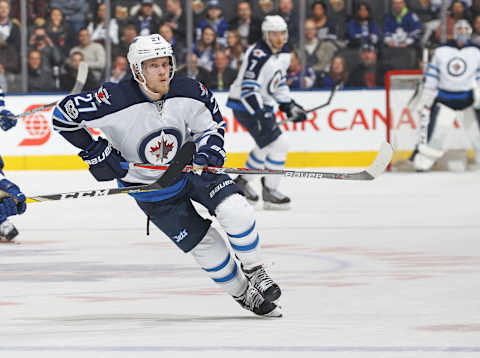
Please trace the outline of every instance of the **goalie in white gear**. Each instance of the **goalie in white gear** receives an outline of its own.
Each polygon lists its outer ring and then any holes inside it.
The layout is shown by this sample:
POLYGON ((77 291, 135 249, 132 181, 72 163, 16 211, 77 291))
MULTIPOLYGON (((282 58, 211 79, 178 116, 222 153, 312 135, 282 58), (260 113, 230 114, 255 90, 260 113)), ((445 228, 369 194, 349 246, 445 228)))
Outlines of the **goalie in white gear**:
MULTIPOLYGON (((237 120, 245 127, 255 140, 256 146, 249 154, 245 167, 255 169, 284 169, 288 150, 288 141, 276 122, 274 114, 274 106, 278 103, 281 111, 285 112, 289 120, 300 123, 306 119, 306 114, 303 108, 292 100, 286 81, 286 76, 290 61, 290 55, 285 45, 288 39, 287 25, 283 18, 277 15, 266 16, 262 24, 263 39, 251 46, 247 51, 237 77, 230 90, 227 106, 231 108, 237 120)), ((290 203, 290 198, 278 191, 281 176, 266 176, 261 179, 262 185, 262 195, 265 209, 289 209, 290 203)), ((234 180, 243 190, 245 195, 250 202, 257 202, 259 198, 250 183, 256 176, 240 176, 234 180)))
POLYGON ((161 190, 131 194, 150 220, 183 251, 192 255, 200 266, 212 280, 223 287, 243 307, 259 315, 281 317, 280 307, 273 302, 280 297, 280 289, 265 272, 259 251, 260 241, 253 210, 229 176, 204 172, 203 168, 208 165, 223 166, 225 159, 224 143, 225 123, 213 94, 202 84, 189 78, 175 76, 175 61, 171 45, 158 34, 136 37, 129 48, 128 57, 134 79, 117 83, 104 83, 98 90, 65 97, 55 108, 53 114, 53 125, 65 139, 82 150, 79 155, 89 166, 90 173, 99 181, 117 180, 120 186, 131 186, 154 183, 164 172, 129 166, 127 162, 147 162, 157 166, 171 163, 180 147, 187 142, 196 142, 196 152, 192 158, 195 173, 179 173, 171 185, 161 190), (211 221, 200 216, 192 204, 192 200, 203 205, 217 220, 228 236, 229 247, 218 231, 211 225, 211 221), (100 138, 94 141, 88 130, 89 126, 101 129, 108 139, 100 138))
POLYGON ((480 106, 479 84, 480 78, 480 50, 469 42, 472 31, 470 24, 465 20, 458 20, 454 26, 454 40, 436 48, 432 59, 425 72, 425 80, 424 89, 418 105, 421 119, 420 127, 421 129, 420 140, 411 158, 416 171, 428 171, 445 152, 446 141, 449 134, 454 127, 455 119, 461 120, 468 136, 475 151, 475 160, 480 161, 480 134, 478 126, 478 110, 480 106))

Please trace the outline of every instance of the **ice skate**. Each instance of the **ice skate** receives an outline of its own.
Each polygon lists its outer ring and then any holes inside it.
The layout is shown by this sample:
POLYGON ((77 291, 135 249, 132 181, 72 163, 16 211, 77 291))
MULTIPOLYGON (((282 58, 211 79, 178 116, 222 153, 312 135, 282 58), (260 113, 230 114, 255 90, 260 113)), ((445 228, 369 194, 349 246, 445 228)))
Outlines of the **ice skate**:
POLYGON ((19 232, 18 231, 12 223, 7 219, 8 220, 6 220, 0 224, 0 240, 3 239, 8 240, 6 241, 11 241, 17 236, 19 232))
POLYGON ((268 188, 265 184, 265 178, 261 178, 262 186, 262 195, 264 203, 264 210, 290 210, 290 198, 286 196, 277 190, 272 188, 268 188))
POLYGON ((248 182, 248 181, 244 179, 240 174, 238 177, 234 179, 234 181, 241 189, 245 197, 250 203, 254 204, 259 201, 259 197, 258 195, 248 182))
POLYGON ((259 265, 249 270, 244 269, 242 264, 242 269, 252 285, 258 290, 265 300, 272 302, 278 300, 281 295, 281 290, 279 286, 274 282, 266 272, 263 266, 259 265))
POLYGON ((280 307, 275 304, 275 303, 265 300, 256 288, 249 282, 247 287, 243 294, 237 297, 233 296, 236 301, 244 308, 251 311, 256 314, 261 316, 274 317, 282 317, 282 313, 280 307))

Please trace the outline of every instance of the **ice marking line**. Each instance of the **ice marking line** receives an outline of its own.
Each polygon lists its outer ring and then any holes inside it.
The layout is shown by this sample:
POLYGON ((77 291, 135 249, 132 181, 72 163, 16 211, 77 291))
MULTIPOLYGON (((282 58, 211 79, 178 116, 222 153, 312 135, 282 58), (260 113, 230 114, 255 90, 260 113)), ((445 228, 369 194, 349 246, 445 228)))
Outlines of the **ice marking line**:
POLYGON ((480 352, 480 347, 450 346, 443 347, 433 346, 387 346, 383 347, 379 346, 313 346, 192 346, 188 347, 174 346, 4 346, 0 346, 0 351, 91 351, 114 352, 163 352, 168 351, 185 352, 208 351, 260 351, 279 352, 283 351, 298 352, 480 352))
POLYGON ((294 252, 290 252, 272 251, 269 250, 269 254, 288 256, 308 257, 309 258, 325 261, 334 265, 332 269, 325 270, 321 272, 334 272, 343 270, 351 266, 352 264, 346 261, 334 258, 316 254, 298 253, 294 252))

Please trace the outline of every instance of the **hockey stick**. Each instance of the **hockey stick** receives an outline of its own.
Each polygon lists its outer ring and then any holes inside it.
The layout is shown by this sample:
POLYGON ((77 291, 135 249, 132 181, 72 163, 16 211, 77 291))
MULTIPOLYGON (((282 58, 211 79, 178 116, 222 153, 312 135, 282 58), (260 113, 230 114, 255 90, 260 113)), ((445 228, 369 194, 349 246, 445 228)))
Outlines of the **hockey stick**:
MULTIPOLYGON (((339 83, 334 86, 331 91, 328 99, 326 102, 316 107, 306 110, 304 110, 306 114, 309 113, 316 111, 329 105, 336 91, 341 85, 341 83, 339 83)), ((293 121, 293 118, 287 118, 284 120, 278 121, 277 124, 280 124, 293 121)))
POLYGON ((171 185, 181 172, 184 167, 191 161, 195 150, 195 144, 192 142, 186 142, 179 150, 163 175, 155 182, 151 184, 126 187, 122 188, 96 189, 93 190, 77 191, 53 194, 39 196, 27 197, 26 203, 32 203, 59 200, 98 197, 117 194, 138 193, 156 191, 160 190, 171 185))
MULTIPOLYGON (((384 172, 387 166, 391 161, 393 153, 393 149, 389 143, 385 142, 381 144, 378 154, 371 165, 362 171, 350 173, 346 172, 329 172, 307 171, 281 170, 257 169, 240 168, 218 167, 206 167, 204 170, 210 173, 219 174, 239 174, 243 175, 247 174, 264 175, 280 175, 291 178, 304 178, 325 179, 348 180, 373 180, 384 172)), ((162 166, 158 166, 142 163, 122 163, 122 167, 126 168, 135 167, 157 170, 168 170, 168 167, 162 166)), ((192 171, 192 166, 187 166, 183 170, 187 172, 192 171)))
MULTIPOLYGON (((82 91, 87 79, 88 73, 88 64, 84 61, 80 62, 77 74, 76 81, 74 86, 69 94, 77 94, 82 91)), ((7 118, 11 119, 16 120, 52 107, 56 105, 58 101, 53 102, 19 114, 14 116, 10 116, 7 118)))

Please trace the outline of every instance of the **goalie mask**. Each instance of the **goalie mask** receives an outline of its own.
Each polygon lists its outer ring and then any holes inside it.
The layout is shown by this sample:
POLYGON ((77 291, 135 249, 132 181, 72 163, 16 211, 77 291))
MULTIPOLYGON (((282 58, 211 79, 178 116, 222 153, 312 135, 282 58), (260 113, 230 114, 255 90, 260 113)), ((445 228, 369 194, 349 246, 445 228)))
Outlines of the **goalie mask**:
POLYGON ((171 80, 175 72, 176 65, 171 44, 158 34, 154 34, 146 36, 137 36, 130 45, 127 57, 135 80, 142 85, 149 93, 156 94, 147 88, 142 66, 144 61, 151 59, 162 57, 169 57, 170 67, 169 79, 171 80))
POLYGON ((269 32, 285 32, 285 39, 282 46, 288 41, 288 31, 287 24, 281 16, 277 15, 270 15, 265 17, 264 22, 263 20, 261 28, 263 35, 263 39, 272 50, 272 45, 269 38, 269 32))
POLYGON ((468 21, 463 19, 457 21, 454 26, 454 39, 458 42, 464 44, 468 43, 470 39, 472 33, 472 29, 468 21))

